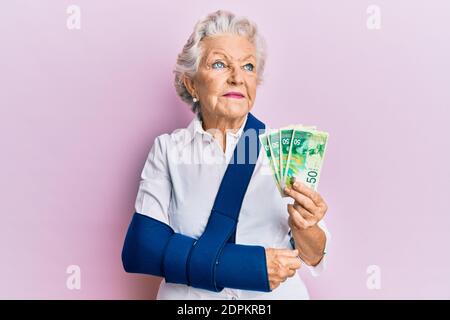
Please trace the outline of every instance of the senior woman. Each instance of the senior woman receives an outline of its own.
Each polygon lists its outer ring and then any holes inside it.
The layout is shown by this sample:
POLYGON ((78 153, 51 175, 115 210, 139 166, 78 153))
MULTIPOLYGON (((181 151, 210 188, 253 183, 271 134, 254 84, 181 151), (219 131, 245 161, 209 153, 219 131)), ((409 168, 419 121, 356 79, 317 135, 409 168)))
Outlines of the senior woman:
POLYGON ((297 272, 303 261, 314 275, 318 275, 325 265, 325 249, 329 236, 322 219, 327 211, 327 205, 320 194, 299 183, 284 191, 287 197, 281 197, 271 175, 267 173, 268 164, 258 143, 257 158, 252 164, 237 164, 233 161, 247 131, 254 129, 264 130, 265 125, 250 113, 255 101, 257 88, 261 82, 266 56, 265 44, 254 23, 245 18, 221 10, 210 14, 198 22, 178 58, 175 70, 175 87, 180 98, 191 106, 196 115, 188 127, 156 138, 143 168, 133 216, 125 241, 122 256, 124 267, 127 272, 150 274, 163 277, 156 299, 309 299, 308 291, 297 272))

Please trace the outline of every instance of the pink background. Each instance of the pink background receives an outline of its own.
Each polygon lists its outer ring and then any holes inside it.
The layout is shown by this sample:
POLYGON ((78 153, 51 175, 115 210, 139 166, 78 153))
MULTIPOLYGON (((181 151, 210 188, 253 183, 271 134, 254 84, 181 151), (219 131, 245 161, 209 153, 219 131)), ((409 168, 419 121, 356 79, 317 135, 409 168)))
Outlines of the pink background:
POLYGON ((445 0, 313 1, 182 1, 107 0, 41 1, 3 0, 0 9, 0 143, 1 149, 0 190, 0 298, 115 299, 153 299, 160 279, 149 276, 127 274, 123 271, 120 256, 125 233, 133 211, 140 173, 155 136, 187 125, 194 116, 175 94, 172 72, 176 57, 200 17, 218 9, 226 9, 254 20, 267 40, 269 51, 264 83, 259 89, 253 113, 273 128, 294 123, 314 124, 331 134, 319 190, 330 206, 326 220, 332 235, 327 273, 315 279, 302 269, 313 299, 450 298, 450 217, 449 213, 450 161, 448 120, 450 116, 450 2, 445 0), (81 291, 66 288, 66 267, 73 264, 81 267, 81 291), (81 7, 81 30, 68 30, 66 9, 71 3, 81 7), (381 8, 381 30, 368 30, 366 8, 373 3, 381 8), (368 265, 379 265, 381 272, 381 290, 369 290, 366 285, 368 265))

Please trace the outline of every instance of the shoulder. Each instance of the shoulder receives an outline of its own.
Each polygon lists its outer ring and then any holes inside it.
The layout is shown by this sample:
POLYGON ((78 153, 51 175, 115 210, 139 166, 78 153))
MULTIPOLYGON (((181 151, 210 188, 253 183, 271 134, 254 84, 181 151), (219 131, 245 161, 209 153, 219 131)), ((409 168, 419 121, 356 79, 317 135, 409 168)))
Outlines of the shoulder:
POLYGON ((151 148, 153 152, 162 156, 168 155, 166 154, 173 149, 180 149, 181 148, 192 139, 192 134, 190 128, 178 128, 169 133, 166 133, 156 136, 154 140, 151 148))
POLYGON ((183 145, 190 141, 192 138, 193 133, 191 127, 181 128, 176 129, 169 133, 165 133, 160 135, 155 138, 154 144, 159 145, 161 148, 166 150, 174 147, 178 147, 183 145))

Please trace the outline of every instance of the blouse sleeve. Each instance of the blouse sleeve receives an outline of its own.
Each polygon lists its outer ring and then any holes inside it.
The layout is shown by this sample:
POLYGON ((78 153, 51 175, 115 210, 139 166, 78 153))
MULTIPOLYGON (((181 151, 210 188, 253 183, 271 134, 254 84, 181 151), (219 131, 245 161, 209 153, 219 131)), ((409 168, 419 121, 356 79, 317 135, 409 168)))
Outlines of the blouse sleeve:
POLYGON ((168 209, 170 202, 172 187, 167 161, 167 150, 165 142, 165 135, 161 135, 155 139, 147 158, 143 169, 141 173, 141 177, 135 203, 135 211, 167 224, 169 224, 168 209))

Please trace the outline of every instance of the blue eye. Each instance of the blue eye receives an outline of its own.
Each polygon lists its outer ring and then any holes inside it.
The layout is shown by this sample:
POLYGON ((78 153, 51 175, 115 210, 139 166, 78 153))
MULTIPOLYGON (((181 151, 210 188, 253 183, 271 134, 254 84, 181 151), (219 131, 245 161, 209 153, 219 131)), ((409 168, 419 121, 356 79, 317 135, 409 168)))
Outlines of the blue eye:
POLYGON ((252 71, 253 71, 254 67, 253 64, 249 63, 245 65, 244 68, 247 66, 250 66, 250 68, 245 70, 252 71))
POLYGON ((223 62, 219 61, 218 61, 216 62, 215 62, 212 64, 213 68, 217 69, 218 68, 222 68, 226 66, 225 65, 223 62), (216 68, 215 66, 217 66, 220 65, 223 67, 218 67, 216 68))

